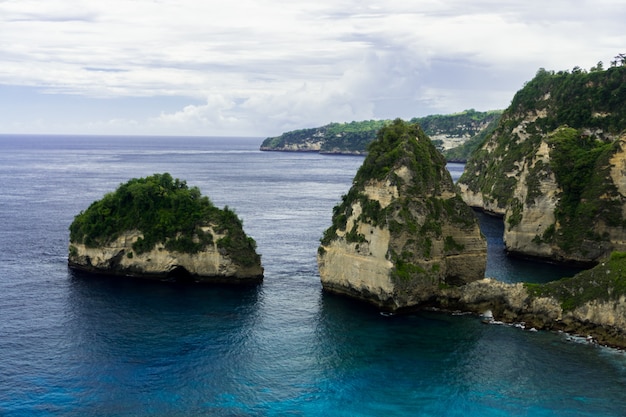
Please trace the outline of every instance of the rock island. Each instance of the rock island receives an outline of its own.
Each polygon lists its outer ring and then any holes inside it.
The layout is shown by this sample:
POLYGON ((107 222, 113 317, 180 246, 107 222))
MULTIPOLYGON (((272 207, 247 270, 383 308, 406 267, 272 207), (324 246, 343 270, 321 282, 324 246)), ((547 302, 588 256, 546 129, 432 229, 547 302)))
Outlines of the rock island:
POLYGON ((68 263, 71 268, 87 272, 175 281, 241 283, 259 283, 263 277, 263 270, 254 239, 246 235, 241 221, 235 213, 227 207, 219 209, 196 187, 188 187, 185 181, 174 179, 167 173, 131 180, 121 186, 114 192, 106 194, 102 199, 91 204, 88 209, 77 215, 70 227, 70 239, 68 263))
POLYGON ((356 175, 351 188, 340 204, 334 208, 331 227, 326 230, 318 250, 318 264, 322 285, 325 291, 343 294, 367 301, 385 310, 396 311, 421 305, 437 295, 441 287, 457 286, 484 278, 486 263, 486 241, 480 230, 475 213, 460 197, 445 166, 445 160, 419 126, 397 119, 391 124, 380 129, 376 140, 368 147, 368 155, 356 175))

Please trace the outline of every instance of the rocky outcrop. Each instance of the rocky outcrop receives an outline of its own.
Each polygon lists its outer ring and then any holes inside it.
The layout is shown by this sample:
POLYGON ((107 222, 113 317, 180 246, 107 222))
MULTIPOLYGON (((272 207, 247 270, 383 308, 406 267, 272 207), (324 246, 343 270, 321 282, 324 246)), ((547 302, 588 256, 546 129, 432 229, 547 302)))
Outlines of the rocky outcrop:
POLYGON ((341 203, 333 211, 333 225, 325 233, 318 251, 318 262, 322 286, 327 291, 344 294, 367 301, 383 309, 394 311, 417 306, 426 302, 438 293, 440 287, 459 285, 483 278, 486 264, 486 243, 473 212, 460 198, 445 167, 445 162, 418 125, 395 120, 392 125, 379 131, 378 138, 369 148, 369 154, 356 176, 352 187, 341 203))
POLYGON ((482 314, 488 311, 491 319, 507 322, 524 322, 536 328, 546 328, 546 325, 562 319, 563 312, 559 302, 553 297, 531 297, 525 284, 521 283, 510 284, 501 282, 490 278, 486 278, 458 288, 443 289, 434 305, 440 308, 453 309, 482 314))
POLYGON ((480 314, 488 313, 489 320, 521 324, 530 329, 562 331, 590 338, 599 343, 617 347, 626 348, 626 296, 623 281, 626 271, 626 253, 615 252, 611 257, 590 270, 584 271, 573 277, 545 284, 504 283, 491 279, 479 280, 460 287, 442 289, 438 297, 433 300, 432 306, 448 310, 458 310, 480 314))
POLYGON ((185 181, 174 180, 168 173, 128 181, 120 186, 115 192, 106 194, 104 198, 91 204, 88 209, 76 216, 70 227, 70 239, 68 264, 71 268, 87 272, 175 281, 201 282, 256 283, 263 279, 263 270, 254 240, 245 234, 241 221, 234 212, 226 207, 222 209, 215 207, 207 197, 203 197, 197 187, 188 187, 185 181))
MULTIPOLYGON (((262 281, 263 275, 263 269, 260 264, 245 266, 239 265, 226 255, 222 253, 215 243, 196 253, 187 253, 167 250, 161 242, 150 250, 139 254, 133 249, 133 244, 144 236, 141 232, 134 230, 124 233, 114 240, 96 247, 89 247, 84 244, 72 243, 70 247, 68 262, 71 268, 87 272, 170 281, 183 282, 242 283, 257 283, 262 281)), ((210 228, 206 228, 208 233, 216 233, 210 228)), ((217 234, 213 235, 218 239, 224 237, 217 234)))

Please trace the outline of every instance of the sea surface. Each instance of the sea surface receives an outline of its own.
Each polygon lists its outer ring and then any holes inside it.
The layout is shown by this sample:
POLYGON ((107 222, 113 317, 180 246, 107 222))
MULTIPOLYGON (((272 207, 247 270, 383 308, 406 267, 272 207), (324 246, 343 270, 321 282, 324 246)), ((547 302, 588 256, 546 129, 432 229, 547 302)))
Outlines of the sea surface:
MULTIPOLYGON (((562 334, 532 331, 513 326, 484 325, 476 316, 427 312, 389 317, 366 305, 322 292, 315 258, 320 236, 330 224, 332 208, 348 190, 363 157, 257 151, 263 138, 21 136, 1 135, 0 146, 0 416, 478 416, 626 416, 626 354, 562 334), (253 287, 179 285, 75 274, 67 269, 68 227, 75 215, 128 179, 158 173, 167 172, 197 187, 219 207, 228 205, 243 219, 245 231, 257 241, 265 270, 264 283, 253 287)), ((482 228, 490 243, 487 275, 506 281, 546 282, 576 272, 550 265, 507 259, 502 248, 502 220, 481 216, 482 228)), ((456 179, 464 166, 452 164, 448 167, 456 179)))

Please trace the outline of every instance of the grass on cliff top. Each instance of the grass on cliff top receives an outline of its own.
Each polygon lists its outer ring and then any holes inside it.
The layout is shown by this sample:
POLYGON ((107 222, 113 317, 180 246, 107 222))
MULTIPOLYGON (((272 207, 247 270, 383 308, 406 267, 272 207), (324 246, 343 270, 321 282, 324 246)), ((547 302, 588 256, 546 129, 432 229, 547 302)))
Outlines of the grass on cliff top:
POLYGON ((226 206, 223 210, 214 206, 207 196, 202 196, 198 187, 188 187, 185 181, 174 179, 167 173, 141 178, 130 179, 126 184, 121 184, 115 192, 107 193, 101 200, 93 202, 88 209, 77 215, 70 227, 70 241, 74 243, 83 243, 89 247, 96 247, 114 240, 126 231, 138 230, 144 235, 132 247, 137 254, 150 251, 158 243, 164 243, 167 250, 185 253, 195 253, 213 243, 213 236, 201 228, 211 224, 216 232, 225 235, 216 242, 219 248, 231 257, 237 263, 248 267, 259 262, 261 258, 255 253, 256 245, 253 239, 245 235, 241 221, 235 213, 226 206))
POLYGON ((617 300, 622 296, 626 296, 626 252, 613 252, 610 257, 593 268, 582 272, 570 278, 565 278, 544 284, 534 284, 526 283, 525 285, 531 295, 536 296, 552 296, 561 302, 561 306, 565 311, 572 310, 594 300, 603 301, 617 300))

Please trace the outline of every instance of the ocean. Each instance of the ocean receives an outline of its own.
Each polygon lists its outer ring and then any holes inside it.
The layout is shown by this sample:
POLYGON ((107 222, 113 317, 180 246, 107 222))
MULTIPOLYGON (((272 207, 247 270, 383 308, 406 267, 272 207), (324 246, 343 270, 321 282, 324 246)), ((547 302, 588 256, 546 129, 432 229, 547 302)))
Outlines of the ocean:
MULTIPOLYGON (((531 331, 514 326, 485 325, 475 316, 428 312, 388 316, 365 304, 322 292, 315 257, 321 235, 330 224, 332 208, 348 190, 363 157, 258 151, 262 138, 131 137, 0 135, 0 416, 477 416, 626 416, 626 357, 624 352, 598 346, 565 334, 531 331), (128 179, 166 172, 197 187, 219 207, 230 206, 243 220, 245 231, 256 240, 266 273, 263 284, 251 287, 178 285, 72 273, 67 267, 68 228, 75 215, 128 179)), ((502 220, 481 216, 481 225, 489 244, 488 275, 506 281, 547 282, 576 272, 552 265, 509 259, 502 250, 502 220)), ((452 163, 448 168, 457 179, 464 166, 452 163)))

